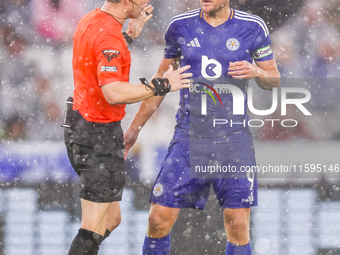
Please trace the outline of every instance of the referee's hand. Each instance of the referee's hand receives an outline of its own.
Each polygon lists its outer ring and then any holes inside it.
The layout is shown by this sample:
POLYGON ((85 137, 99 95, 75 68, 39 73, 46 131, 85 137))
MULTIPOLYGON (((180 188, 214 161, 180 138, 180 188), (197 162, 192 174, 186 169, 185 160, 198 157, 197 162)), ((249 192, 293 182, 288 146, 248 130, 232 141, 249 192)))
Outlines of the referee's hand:
POLYGON ((126 160, 128 153, 131 148, 135 143, 138 137, 139 131, 140 130, 136 130, 134 131, 130 127, 124 135, 124 143, 125 147, 124 156, 124 160, 126 160))
POLYGON ((129 21, 128 26, 125 32, 133 39, 136 39, 141 33, 145 25, 153 16, 153 14, 151 14, 154 9, 155 8, 151 6, 153 5, 149 5, 144 8, 139 17, 134 19, 132 17, 129 21), (149 14, 147 15, 146 16, 146 11, 149 14))
POLYGON ((171 86, 170 92, 171 90, 171 92, 179 90, 184 88, 188 88, 190 87, 191 79, 187 79, 193 76, 193 74, 191 73, 186 73, 184 72, 191 68, 191 66, 189 65, 182 67, 176 70, 173 70, 173 66, 171 65, 170 65, 168 70, 164 74, 162 78, 166 78, 168 79, 171 86))

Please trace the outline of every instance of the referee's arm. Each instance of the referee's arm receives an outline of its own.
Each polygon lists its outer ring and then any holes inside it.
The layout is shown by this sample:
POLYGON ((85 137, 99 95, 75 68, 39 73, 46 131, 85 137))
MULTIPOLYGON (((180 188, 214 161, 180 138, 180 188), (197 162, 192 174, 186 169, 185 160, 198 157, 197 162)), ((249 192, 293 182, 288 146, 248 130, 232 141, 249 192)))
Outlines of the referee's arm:
MULTIPOLYGON (((125 148, 125 153, 124 155, 126 159, 129 150, 134 144, 138 137, 139 132, 148 120, 157 109, 162 102, 165 96, 158 96, 156 97, 152 97, 144 100, 141 104, 134 118, 126 132, 124 136, 125 148)), ((157 73, 151 79, 163 77, 164 73, 168 70, 170 65, 172 65, 175 71, 179 65, 179 58, 167 59, 163 58, 158 69, 157 73)))

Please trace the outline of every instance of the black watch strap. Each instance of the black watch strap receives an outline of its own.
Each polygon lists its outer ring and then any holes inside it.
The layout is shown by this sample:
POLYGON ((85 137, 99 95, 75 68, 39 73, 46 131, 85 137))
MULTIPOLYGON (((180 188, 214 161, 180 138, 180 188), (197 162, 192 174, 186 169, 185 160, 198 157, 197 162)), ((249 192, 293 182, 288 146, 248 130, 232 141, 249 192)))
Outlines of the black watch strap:
POLYGON ((156 93, 156 89, 150 86, 149 83, 146 78, 141 78, 138 80, 140 80, 142 84, 143 84, 153 91, 155 94, 156 96, 157 94, 156 93))
POLYGON ((128 44, 130 44, 134 41, 133 40, 125 31, 121 33, 123 34, 123 36, 128 44))
POLYGON ((151 81, 154 87, 150 86, 148 81, 144 78, 140 78, 139 80, 146 86, 152 90, 155 94, 155 96, 163 96, 171 90, 171 85, 169 84, 169 80, 166 78, 156 78, 151 81))

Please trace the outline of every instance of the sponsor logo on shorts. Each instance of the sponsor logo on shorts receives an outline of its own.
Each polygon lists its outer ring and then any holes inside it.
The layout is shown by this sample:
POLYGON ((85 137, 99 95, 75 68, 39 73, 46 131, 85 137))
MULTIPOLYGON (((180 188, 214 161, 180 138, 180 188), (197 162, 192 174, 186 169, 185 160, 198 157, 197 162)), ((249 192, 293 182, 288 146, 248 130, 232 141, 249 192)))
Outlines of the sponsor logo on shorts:
POLYGON ((104 72, 104 71, 109 72, 117 72, 117 67, 115 66, 101 66, 101 71, 104 72))
POLYGON ((104 56, 107 60, 109 63, 113 58, 117 58, 120 53, 119 51, 113 50, 103 50, 102 52, 104 56))
POLYGON ((251 192, 247 199, 242 199, 242 203, 247 202, 251 204, 252 204, 254 200, 253 193, 251 192))
POLYGON ((267 56, 271 54, 272 54, 272 50, 271 50, 270 46, 269 46, 259 49, 255 52, 254 53, 254 57, 255 59, 259 59, 267 56))
POLYGON ((227 40, 226 43, 226 47, 231 51, 235 51, 239 49, 240 47, 240 42, 235 38, 231 38, 227 40))
POLYGON ((158 197, 162 195, 164 191, 163 185, 161 183, 157 183, 154 188, 153 191, 153 195, 156 197, 158 197))

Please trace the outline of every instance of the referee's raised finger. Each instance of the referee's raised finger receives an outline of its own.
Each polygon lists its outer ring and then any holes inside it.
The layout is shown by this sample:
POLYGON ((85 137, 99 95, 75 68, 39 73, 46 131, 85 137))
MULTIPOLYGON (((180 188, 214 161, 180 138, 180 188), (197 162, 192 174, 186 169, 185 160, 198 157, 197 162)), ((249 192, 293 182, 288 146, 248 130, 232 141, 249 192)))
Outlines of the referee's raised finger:
POLYGON ((145 13, 146 12, 151 13, 154 9, 154 7, 150 5, 149 5, 143 9, 145 13))

